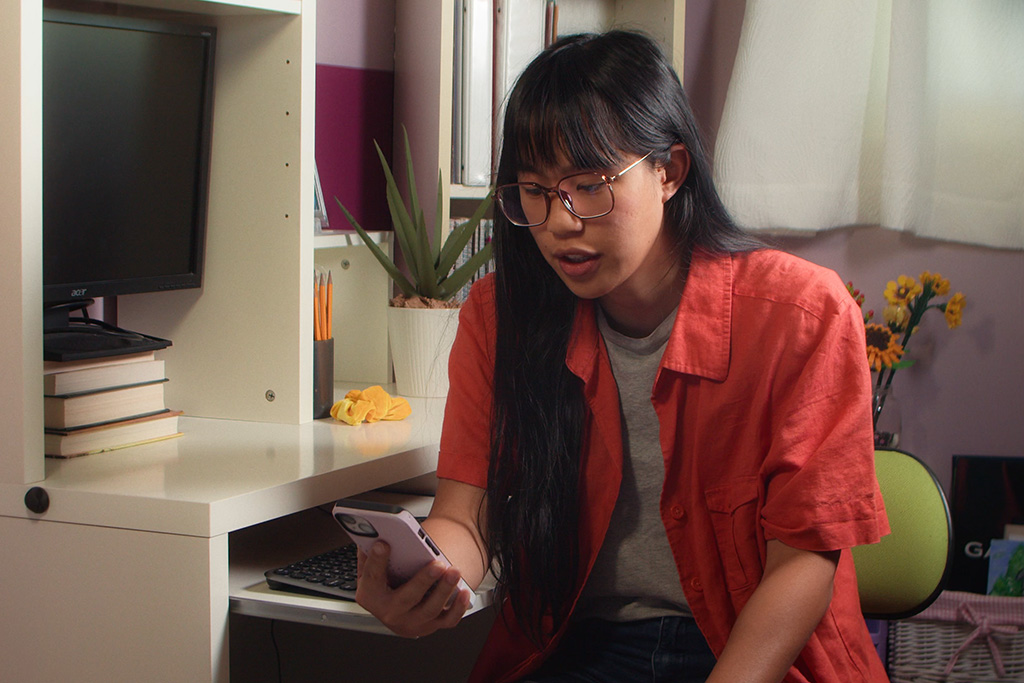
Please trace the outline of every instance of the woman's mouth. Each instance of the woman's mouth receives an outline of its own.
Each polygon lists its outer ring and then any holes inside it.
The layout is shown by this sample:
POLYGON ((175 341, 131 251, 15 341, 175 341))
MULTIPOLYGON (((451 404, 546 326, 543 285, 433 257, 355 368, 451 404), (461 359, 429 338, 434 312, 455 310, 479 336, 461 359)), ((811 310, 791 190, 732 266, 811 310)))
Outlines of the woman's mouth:
POLYGON ((570 278, 575 279, 585 278, 593 273, 597 269, 599 259, 598 255, 585 252, 573 251, 556 254, 555 257, 564 275, 570 278))

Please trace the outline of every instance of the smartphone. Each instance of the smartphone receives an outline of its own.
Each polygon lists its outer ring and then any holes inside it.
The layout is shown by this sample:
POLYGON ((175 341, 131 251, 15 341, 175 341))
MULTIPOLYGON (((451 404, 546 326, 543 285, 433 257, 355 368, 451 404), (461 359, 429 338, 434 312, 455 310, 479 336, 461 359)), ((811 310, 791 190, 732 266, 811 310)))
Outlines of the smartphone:
MULTIPOLYGON (((387 542, 391 550, 388 567, 389 582, 393 587, 403 584, 430 562, 439 561, 447 567, 451 564, 411 513, 399 506, 374 502, 351 499, 338 500, 333 509, 333 516, 363 552, 369 554, 371 547, 379 540, 387 542)), ((457 587, 469 591, 475 603, 475 594, 461 577, 457 587)))

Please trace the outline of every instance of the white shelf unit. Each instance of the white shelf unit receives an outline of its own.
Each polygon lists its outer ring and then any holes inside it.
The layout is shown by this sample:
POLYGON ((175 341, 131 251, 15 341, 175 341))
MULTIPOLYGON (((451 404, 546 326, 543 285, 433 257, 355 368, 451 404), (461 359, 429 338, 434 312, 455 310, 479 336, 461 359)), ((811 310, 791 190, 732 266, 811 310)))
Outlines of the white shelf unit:
MULTIPOLYGON (((117 10, 147 16, 166 15, 182 22, 214 24, 218 31, 215 61, 214 129, 203 289, 127 296, 119 300, 119 322, 126 327, 173 340, 174 345, 163 353, 171 381, 167 387, 167 404, 190 415, 290 423, 308 422, 312 415, 312 293, 309 284, 313 266, 313 158, 315 34, 315 0, 265 0, 237 2, 198 0, 137 0, 117 10)), ((7 0, 0 23, 0 102, 9 117, 0 133, 0 155, 6 162, 0 172, 0 206, 9 223, 0 233, 0 311, 8 328, 1 345, 0 427, 6 438, 0 463, 0 481, 25 483, 43 479, 41 370, 42 366, 42 3, 37 0, 7 0)))
POLYGON ((168 405, 194 416, 300 424, 312 419, 312 372, 313 174, 315 42, 315 1, 265 0, 252 4, 166 0, 143 0, 152 6, 200 14, 194 19, 217 26, 210 192, 203 289, 120 297, 119 324, 174 341, 164 354, 170 381, 166 388, 168 405))
MULTIPOLYGON (((417 0, 397 0, 396 17, 395 90, 395 149, 402 149, 400 123, 407 127, 415 158, 416 178, 434 178, 441 168, 443 189, 442 218, 447 226, 451 199, 481 199, 488 189, 451 184, 452 112, 453 93, 452 74, 455 0, 424 2, 417 0)), ((600 32, 615 28, 639 29, 654 37, 672 58, 678 72, 682 74, 685 27, 685 0, 559 0, 559 33, 564 34, 579 32, 600 32)), ((423 196, 427 216, 434 208, 434 197, 423 196)))

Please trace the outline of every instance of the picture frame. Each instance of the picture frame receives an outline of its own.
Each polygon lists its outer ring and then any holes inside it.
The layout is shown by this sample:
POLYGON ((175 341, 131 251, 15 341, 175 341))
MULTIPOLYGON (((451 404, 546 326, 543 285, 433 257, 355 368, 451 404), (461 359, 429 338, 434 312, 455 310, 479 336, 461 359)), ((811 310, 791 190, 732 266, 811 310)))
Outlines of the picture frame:
POLYGON ((314 160, 314 190, 315 194, 314 201, 314 213, 315 231, 319 232, 329 227, 329 223, 318 168, 314 160))

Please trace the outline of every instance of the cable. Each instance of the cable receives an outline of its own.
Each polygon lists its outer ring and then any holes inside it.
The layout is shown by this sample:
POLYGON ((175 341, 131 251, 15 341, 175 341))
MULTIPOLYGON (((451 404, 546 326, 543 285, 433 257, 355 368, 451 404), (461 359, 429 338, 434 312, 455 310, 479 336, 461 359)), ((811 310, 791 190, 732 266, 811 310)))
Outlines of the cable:
POLYGON ((275 627, 278 620, 272 619, 270 621, 270 635, 276 662, 277 676, 278 683, 283 683, 281 655, 277 641, 275 627))

